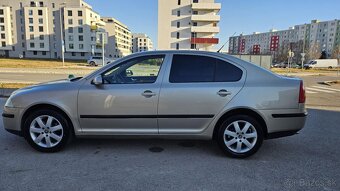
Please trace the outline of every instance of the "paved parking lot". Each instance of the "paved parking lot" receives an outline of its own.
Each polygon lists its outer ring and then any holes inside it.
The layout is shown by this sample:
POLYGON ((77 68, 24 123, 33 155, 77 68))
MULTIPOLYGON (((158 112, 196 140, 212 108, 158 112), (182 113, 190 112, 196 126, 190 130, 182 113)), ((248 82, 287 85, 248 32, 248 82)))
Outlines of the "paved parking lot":
MULTIPOLYGON (((2 126, 2 118, 0 122, 0 191, 37 190, 45 189, 52 190, 187 190, 322 190, 340 190, 340 150, 338 146, 340 142, 339 136, 340 112, 310 109, 307 124, 300 135, 276 140, 265 141, 263 146, 258 153, 249 159, 239 160, 225 157, 213 141, 180 141, 158 140, 100 140, 96 139, 88 140, 77 140, 70 145, 63 152, 52 154, 42 154, 31 149, 24 139, 7 133, 2 126)), ((5 100, 0 98, 0 107, 2 108, 5 100)))

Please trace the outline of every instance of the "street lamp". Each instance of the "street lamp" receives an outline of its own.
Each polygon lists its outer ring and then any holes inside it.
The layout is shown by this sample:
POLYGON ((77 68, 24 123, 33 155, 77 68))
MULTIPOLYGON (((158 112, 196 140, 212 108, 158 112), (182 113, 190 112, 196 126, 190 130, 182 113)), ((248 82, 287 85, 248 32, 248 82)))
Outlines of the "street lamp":
POLYGON ((59 19, 60 23, 60 28, 61 44, 61 50, 62 58, 63 68, 65 65, 65 58, 64 54, 65 50, 65 46, 63 34, 62 13, 62 8, 66 5, 65 1, 64 3, 61 3, 60 6, 60 14, 59 12, 60 19, 59 17, 60 21, 59 19))

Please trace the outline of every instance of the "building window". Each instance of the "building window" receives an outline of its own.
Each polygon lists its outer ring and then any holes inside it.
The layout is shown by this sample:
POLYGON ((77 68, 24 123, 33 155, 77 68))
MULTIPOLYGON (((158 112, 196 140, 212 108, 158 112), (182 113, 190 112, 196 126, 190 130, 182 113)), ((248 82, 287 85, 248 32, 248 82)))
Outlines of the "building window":
POLYGON ((28 13, 29 11, 29 15, 33 15, 33 10, 29 10, 28 13))
POLYGON ((52 8, 55 8, 55 3, 52 3, 52 8))
POLYGON ((0 26, 0 31, 5 31, 5 26, 0 26))
POLYGON ((197 22, 193 22, 193 26, 197 26, 197 22))
POLYGON ((43 7, 44 5, 44 3, 43 2, 39 2, 40 7, 43 7))
POLYGON ((76 53, 74 52, 72 52, 72 56, 76 56, 76 53))
POLYGON ((29 31, 32 32, 34 31, 34 27, 33 26, 29 26, 29 31))
POLYGON ((72 16, 72 10, 68 10, 68 16, 72 16))
POLYGON ((43 26, 39 26, 39 32, 43 32, 43 26))
POLYGON ((78 11, 78 16, 81 17, 82 15, 82 11, 78 11))
POLYGON ((0 15, 3 15, 4 13, 3 9, 0 9, 0 15))
POLYGON ((0 23, 4 23, 4 18, 0 18, 0 23))
POLYGON ((178 5, 181 5, 181 0, 178 0, 178 5))
POLYGON ((42 55, 46 55, 46 51, 44 51, 43 50, 42 55))
POLYGON ((74 49, 74 44, 69 44, 69 49, 74 49))
POLYGON ((30 34, 30 40, 34 40, 34 34, 30 34))
POLYGON ((191 44, 191 49, 196 49, 196 44, 191 44))
POLYGON ((68 30, 69 33, 73 33, 73 27, 69 27, 68 30))
POLYGON ((44 48, 44 43, 40 43, 40 48, 44 48))
POLYGON ((5 34, 1 34, 1 39, 5 39, 5 34))
POLYGON ((2 42, 2 47, 6 47, 6 42, 2 42))
POLYGON ((81 27, 78 28, 78 33, 83 33, 83 28, 81 27))
POLYGON ((36 55, 37 55, 37 51, 33 51, 33 54, 36 55))
POLYGON ((193 15, 198 15, 198 11, 193 11, 193 15))
POLYGON ((39 35, 39 40, 44 40, 44 35, 39 35))
POLYGON ((43 18, 39 18, 39 20, 38 18, 39 24, 43 24, 43 18))
POLYGON ((79 41, 83 41, 84 39, 83 40, 83 35, 80 35, 78 38, 79 41))
POLYGON ((193 0, 193 3, 198 3, 200 1, 196 0, 193 0))
POLYGON ((176 49, 179 50, 180 46, 179 47, 179 43, 176 43, 176 49))
POLYGON ((33 18, 29 18, 29 24, 33 24, 33 18))
POLYGON ((180 38, 180 34, 181 33, 177 32, 176 37, 178 40, 180 38))
POLYGON ((177 28, 180 28, 180 22, 177 22, 177 28))
POLYGON ((35 44, 34 43, 30 43, 30 48, 34 48, 35 46, 35 44))
POLYGON ((81 52, 81 56, 84 57, 85 55, 85 53, 83 52, 81 52))
POLYGON ((43 11, 42 10, 38 10, 38 15, 41 16, 43 15, 43 11))
POLYGON ((84 45, 83 44, 79 44, 79 48, 80 50, 84 49, 84 45))
POLYGON ((79 25, 83 25, 83 20, 81 19, 79 19, 78 22, 79 25))
POLYGON ((181 13, 179 9, 177 12, 177 16, 180 17, 181 15, 181 13))
POLYGON ((69 37, 69 41, 73 41, 73 36, 71 34, 69 37))
POLYGON ((68 24, 71 25, 73 24, 73 19, 68 19, 68 24))

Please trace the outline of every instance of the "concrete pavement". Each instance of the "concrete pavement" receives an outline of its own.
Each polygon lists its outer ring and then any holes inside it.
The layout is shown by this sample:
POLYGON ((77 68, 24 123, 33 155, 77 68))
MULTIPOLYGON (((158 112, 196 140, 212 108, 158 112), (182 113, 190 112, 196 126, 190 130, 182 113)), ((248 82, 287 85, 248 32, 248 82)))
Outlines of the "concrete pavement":
MULTIPOLYGON (((47 189, 52 190, 80 190, 84 191, 101 190, 340 190, 340 159, 339 161, 340 151, 337 147, 340 143, 339 134, 340 112, 310 109, 306 126, 299 135, 275 140, 264 141, 263 146, 257 154, 245 160, 239 160, 228 158, 220 151, 215 143, 211 141, 189 141, 151 140, 138 140, 92 139, 76 140, 62 152, 51 154, 45 154, 37 152, 28 145, 23 138, 12 135, 4 131, 0 124, 0 191, 37 190, 47 189)), ((6 100, 0 98, 0 109, 6 100)))

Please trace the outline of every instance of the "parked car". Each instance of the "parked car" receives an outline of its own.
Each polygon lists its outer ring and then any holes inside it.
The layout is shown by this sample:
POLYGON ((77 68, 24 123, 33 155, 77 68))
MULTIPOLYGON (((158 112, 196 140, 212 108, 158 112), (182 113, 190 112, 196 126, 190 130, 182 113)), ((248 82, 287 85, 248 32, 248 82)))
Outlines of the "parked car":
POLYGON ((76 78, 32 86, 15 91, 7 101, 4 108, 3 119, 5 130, 23 136, 32 147, 39 151, 46 152, 55 152, 61 150, 73 137, 104 136, 133 136, 175 139, 189 139, 216 140, 223 151, 229 156, 239 158, 244 158, 252 155, 261 147, 263 140, 293 135, 303 128, 306 120, 305 95, 303 83, 301 79, 280 76, 252 64, 229 55, 218 53, 194 51, 151 51, 131 55, 105 66, 83 78, 76 78))
POLYGON ((312 60, 308 63, 304 65, 304 68, 308 69, 315 68, 326 68, 330 69, 339 67, 338 66, 338 62, 337 59, 320 59, 318 60, 312 60))
MULTIPOLYGON (((95 56, 91 57, 88 61, 87 59, 87 64, 91 66, 95 66, 102 65, 103 61, 102 62, 102 57, 98 56, 95 56)), ((104 63, 106 64, 110 64, 113 60, 105 57, 104 59, 104 63)))
POLYGON ((285 68, 289 65, 288 64, 287 62, 280 62, 282 63, 278 63, 273 65, 275 69, 276 68, 285 68))

